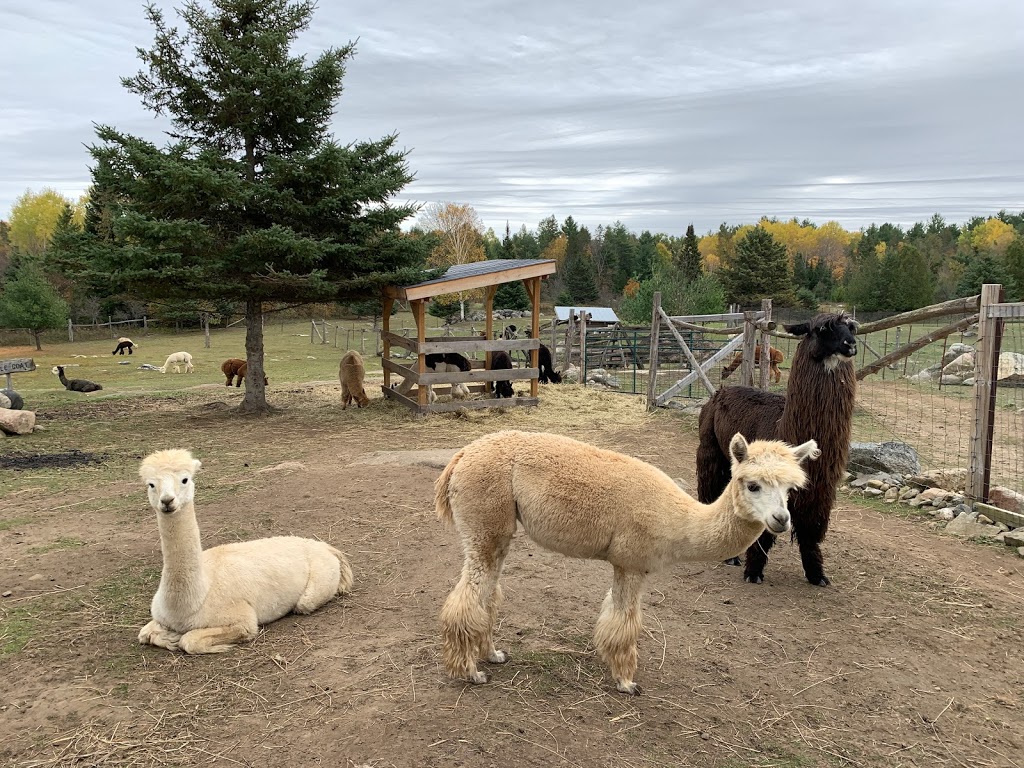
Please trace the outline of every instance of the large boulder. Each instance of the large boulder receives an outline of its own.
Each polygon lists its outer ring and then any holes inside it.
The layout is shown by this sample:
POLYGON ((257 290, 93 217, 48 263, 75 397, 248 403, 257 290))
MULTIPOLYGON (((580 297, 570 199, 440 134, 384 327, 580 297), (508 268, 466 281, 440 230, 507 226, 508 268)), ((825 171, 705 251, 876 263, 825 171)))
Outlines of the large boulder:
POLYGON ((9 397, 0 390, 0 408, 11 409, 12 402, 9 397))
POLYGON ((881 443, 851 442, 848 468, 852 473, 881 472, 901 475, 916 474, 921 471, 920 459, 915 449, 905 443, 890 441, 881 443))
POLYGON ((942 367, 942 374, 953 375, 973 374, 975 367, 975 357, 973 351, 960 355, 942 367))
POLYGON ((5 407, 15 410, 22 410, 24 406, 24 401, 21 395, 12 389, 0 389, 0 391, 8 400, 9 398, 11 404, 5 407))
POLYGON ((1024 354, 1015 352, 1002 352, 999 357, 997 377, 998 381, 1005 383, 1024 383, 1024 354))
POLYGON ((1008 511, 1024 514, 1024 495, 1011 489, 1000 486, 992 486, 989 491, 989 501, 992 505, 1008 511))
POLYGON ((954 343, 948 347, 941 360, 940 367, 944 367, 962 355, 969 354, 973 355, 975 349, 970 345, 959 343, 954 343))
POLYGON ((909 477, 908 482, 912 485, 917 486, 936 487, 951 491, 963 492, 966 488, 967 468, 949 468, 932 470, 909 477))
POLYGON ((31 433, 35 425, 35 413, 31 411, 20 410, 16 410, 5 408, 0 408, 0 430, 9 435, 22 435, 31 433))

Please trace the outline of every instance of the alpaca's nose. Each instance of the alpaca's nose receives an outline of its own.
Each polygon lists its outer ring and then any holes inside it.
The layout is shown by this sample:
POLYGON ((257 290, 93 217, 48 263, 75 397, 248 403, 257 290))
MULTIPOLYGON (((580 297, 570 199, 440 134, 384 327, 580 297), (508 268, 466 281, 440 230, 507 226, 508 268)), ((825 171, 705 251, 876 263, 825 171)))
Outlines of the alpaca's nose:
POLYGON ((848 357, 855 357, 857 353, 857 345, 856 341, 846 341, 845 346, 847 351, 846 353, 848 357))
POLYGON ((772 515, 772 524, 768 526, 770 527, 774 533, 783 533, 790 529, 790 515, 788 511, 783 513, 776 513, 772 515))
POLYGON ((169 496, 167 497, 162 497, 160 500, 160 510, 165 513, 171 513, 175 511, 175 502, 174 497, 169 496))

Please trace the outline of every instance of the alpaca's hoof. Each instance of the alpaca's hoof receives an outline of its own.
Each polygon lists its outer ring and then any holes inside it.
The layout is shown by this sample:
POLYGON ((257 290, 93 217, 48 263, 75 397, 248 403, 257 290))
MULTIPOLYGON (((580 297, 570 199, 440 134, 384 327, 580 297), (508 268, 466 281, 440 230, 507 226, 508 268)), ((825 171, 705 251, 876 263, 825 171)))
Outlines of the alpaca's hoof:
POLYGON ((757 584, 763 583, 763 574, 745 574, 744 578, 745 582, 757 584))
POLYGON ((731 558, 725 560, 723 564, 735 566, 741 566, 741 562, 739 556, 731 558))
POLYGON ((478 671, 468 676, 469 682, 476 685, 489 683, 490 677, 486 672, 478 671))
POLYGON ((617 691, 630 695, 637 696, 641 695, 642 691, 641 687, 633 681, 619 681, 616 685, 617 691))
POLYGON ((825 574, 821 574, 819 579, 812 578, 808 578, 809 583, 813 585, 824 587, 831 585, 831 581, 825 574))
POLYGON ((491 663, 503 664, 510 660, 510 655, 504 651, 496 650, 488 656, 487 660, 491 663))

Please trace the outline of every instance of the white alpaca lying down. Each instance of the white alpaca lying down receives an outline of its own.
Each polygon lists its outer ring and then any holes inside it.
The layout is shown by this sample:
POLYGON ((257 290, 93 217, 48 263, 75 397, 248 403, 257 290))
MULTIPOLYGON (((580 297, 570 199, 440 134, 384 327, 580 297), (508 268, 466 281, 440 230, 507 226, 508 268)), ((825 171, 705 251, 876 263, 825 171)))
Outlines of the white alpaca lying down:
POLYGON ((195 517, 193 477, 202 464, 186 450, 172 449, 155 452, 142 461, 139 474, 147 484, 149 500, 157 515, 163 558, 162 580, 150 606, 153 619, 139 632, 139 642, 194 654, 225 652, 234 644, 255 639, 259 627, 291 613, 310 613, 337 595, 349 592, 352 585, 352 572, 344 555, 324 542, 290 535, 222 545, 203 551, 195 517))

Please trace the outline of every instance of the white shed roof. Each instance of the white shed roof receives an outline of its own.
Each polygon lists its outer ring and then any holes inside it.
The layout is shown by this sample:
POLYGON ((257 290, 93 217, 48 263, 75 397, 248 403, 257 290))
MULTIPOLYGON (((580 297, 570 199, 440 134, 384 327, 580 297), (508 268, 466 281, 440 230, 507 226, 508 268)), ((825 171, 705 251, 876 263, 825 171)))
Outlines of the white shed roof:
POLYGON ((589 314, 591 320, 595 322, 614 323, 619 322, 619 319, 612 308, 606 307, 600 307, 578 306, 574 307, 562 306, 555 306, 556 319, 561 322, 568 321, 570 311, 574 310, 578 315, 581 311, 589 314))

